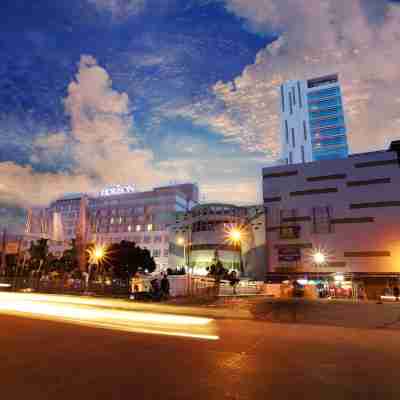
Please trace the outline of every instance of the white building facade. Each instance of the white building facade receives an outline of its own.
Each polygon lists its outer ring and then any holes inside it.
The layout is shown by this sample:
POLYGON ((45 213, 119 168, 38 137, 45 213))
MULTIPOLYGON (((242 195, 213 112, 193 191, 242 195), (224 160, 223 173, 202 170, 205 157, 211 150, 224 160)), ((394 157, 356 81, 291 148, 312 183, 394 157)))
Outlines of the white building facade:
POLYGON ((199 194, 197 185, 189 183, 156 188, 150 191, 137 192, 131 187, 116 186, 108 187, 96 195, 86 195, 82 194, 68 195, 55 201, 47 208, 31 210, 28 214, 25 239, 32 240, 42 237, 50 239, 50 249, 55 255, 60 256, 64 250, 70 247, 71 240, 77 238, 77 234, 82 227, 82 198, 87 197, 85 232, 85 241, 106 244, 117 243, 123 240, 135 242, 138 246, 148 249, 154 258, 158 268, 162 270, 168 268, 169 246, 169 227, 174 224, 177 212, 186 212, 198 203, 199 194))
POLYGON ((279 274, 288 275, 349 273, 356 277, 381 277, 400 276, 400 142, 393 142, 389 151, 356 154, 343 159, 327 160, 301 164, 280 166, 263 169, 263 192, 266 217, 266 237, 269 275, 279 274), (326 261, 321 265, 316 264, 313 256, 317 251, 326 255, 326 261))
POLYGON ((281 85, 280 91, 281 103, 281 116, 280 121, 282 153, 282 158, 285 164, 294 164, 322 160, 348 157, 348 149, 345 119, 340 84, 337 74, 306 80, 296 80, 288 81, 281 85))

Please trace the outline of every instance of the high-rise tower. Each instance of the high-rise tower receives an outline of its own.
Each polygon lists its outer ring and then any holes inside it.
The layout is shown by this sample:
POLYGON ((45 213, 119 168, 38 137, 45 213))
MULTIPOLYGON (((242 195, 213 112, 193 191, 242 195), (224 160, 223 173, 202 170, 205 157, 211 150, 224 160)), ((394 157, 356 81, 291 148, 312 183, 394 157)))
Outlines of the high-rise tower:
POLYGON ((282 157, 287 164, 291 164, 347 157, 348 149, 345 120, 341 92, 338 75, 331 75, 307 80, 288 81, 281 85, 281 125, 282 157))

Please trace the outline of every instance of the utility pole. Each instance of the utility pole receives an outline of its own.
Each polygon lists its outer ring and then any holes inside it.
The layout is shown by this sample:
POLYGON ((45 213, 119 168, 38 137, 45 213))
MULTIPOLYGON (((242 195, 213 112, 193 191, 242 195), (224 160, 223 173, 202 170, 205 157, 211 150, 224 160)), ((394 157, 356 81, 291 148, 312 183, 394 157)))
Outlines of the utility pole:
POLYGON ((7 233, 6 228, 4 228, 2 238, 2 251, 0 273, 1 275, 5 275, 6 271, 6 256, 7 238, 7 233))
POLYGON ((78 251, 78 257, 79 267, 81 272, 87 272, 86 259, 86 253, 87 227, 87 213, 88 211, 87 206, 88 200, 85 194, 81 199, 80 203, 80 207, 79 222, 77 227, 76 238, 77 245, 78 251))

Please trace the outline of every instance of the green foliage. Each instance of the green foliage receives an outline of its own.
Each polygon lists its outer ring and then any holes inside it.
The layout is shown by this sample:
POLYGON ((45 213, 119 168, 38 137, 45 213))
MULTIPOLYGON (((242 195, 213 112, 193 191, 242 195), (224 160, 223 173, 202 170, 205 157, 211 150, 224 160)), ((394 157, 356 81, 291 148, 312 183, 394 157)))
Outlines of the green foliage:
POLYGON ((155 262, 149 251, 150 250, 139 248, 134 242, 122 241, 123 242, 111 244, 107 251, 109 262, 113 267, 114 273, 117 277, 125 278, 133 276, 137 272, 139 268, 146 271, 151 272, 155 271, 156 266, 155 262))
POLYGON ((40 269, 46 261, 47 260, 48 252, 48 239, 42 239, 44 238, 40 239, 35 242, 32 241, 29 250, 28 250, 30 257, 31 266, 35 269, 39 268, 40 269))
POLYGON ((72 239, 71 243, 71 247, 63 252, 63 254, 58 265, 63 269, 68 272, 73 270, 79 267, 78 262, 78 251, 77 244, 75 239, 72 239))

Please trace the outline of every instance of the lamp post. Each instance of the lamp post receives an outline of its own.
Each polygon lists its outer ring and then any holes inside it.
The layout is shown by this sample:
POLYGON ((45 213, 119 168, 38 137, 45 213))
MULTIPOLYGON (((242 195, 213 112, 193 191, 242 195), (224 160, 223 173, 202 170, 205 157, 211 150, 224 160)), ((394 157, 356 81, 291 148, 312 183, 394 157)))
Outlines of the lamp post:
POLYGON ((88 281, 87 284, 89 282, 91 273, 91 268, 92 264, 95 264, 98 269, 100 263, 104 258, 106 255, 106 250, 104 246, 102 245, 96 244, 92 249, 88 250, 89 256, 89 263, 88 278, 87 276, 88 281))
POLYGON ((313 259, 316 267, 317 269, 317 280, 319 276, 319 267, 325 263, 326 261, 326 255, 324 254, 320 251, 316 251, 313 255, 313 259))
POLYGON ((239 264, 240 272, 244 272, 242 270, 242 265, 241 246, 244 234, 244 230, 239 227, 232 227, 227 233, 227 238, 230 243, 239 248, 239 264))
POLYGON ((184 262, 184 266, 186 269, 186 242, 185 238, 181 236, 177 239, 177 243, 179 246, 183 246, 183 254, 184 262))

